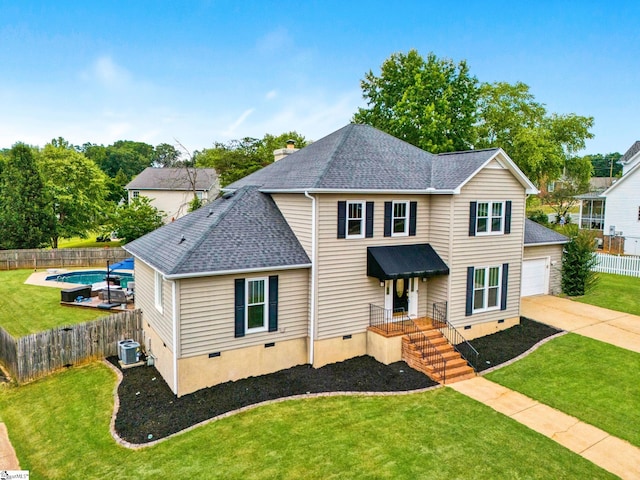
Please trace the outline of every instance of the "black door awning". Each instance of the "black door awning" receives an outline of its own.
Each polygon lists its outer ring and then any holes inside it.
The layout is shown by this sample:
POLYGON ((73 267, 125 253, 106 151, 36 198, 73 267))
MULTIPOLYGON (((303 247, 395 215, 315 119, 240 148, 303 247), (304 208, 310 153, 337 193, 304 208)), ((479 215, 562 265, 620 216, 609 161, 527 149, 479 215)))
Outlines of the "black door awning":
POLYGON ((429 277, 437 275, 449 275, 449 268, 429 244, 415 244, 413 245, 406 245, 371 247, 367 247, 367 276, 373 277, 383 280, 418 277, 429 277))

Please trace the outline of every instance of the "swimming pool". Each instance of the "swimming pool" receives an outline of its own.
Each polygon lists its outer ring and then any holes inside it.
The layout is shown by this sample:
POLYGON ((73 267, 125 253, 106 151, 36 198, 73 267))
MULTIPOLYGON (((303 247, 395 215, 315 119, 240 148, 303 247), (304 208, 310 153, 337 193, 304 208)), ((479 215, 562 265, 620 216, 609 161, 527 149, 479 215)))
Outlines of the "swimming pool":
MULTIPOLYGON (((99 270, 89 270, 83 271, 68 272, 46 276, 46 280, 68 283, 86 285, 98 283, 105 281, 107 272, 99 270)), ((115 273, 110 273, 110 277, 120 277, 120 285, 126 289, 128 282, 129 282, 134 280, 133 275, 129 273, 119 272, 115 273)))

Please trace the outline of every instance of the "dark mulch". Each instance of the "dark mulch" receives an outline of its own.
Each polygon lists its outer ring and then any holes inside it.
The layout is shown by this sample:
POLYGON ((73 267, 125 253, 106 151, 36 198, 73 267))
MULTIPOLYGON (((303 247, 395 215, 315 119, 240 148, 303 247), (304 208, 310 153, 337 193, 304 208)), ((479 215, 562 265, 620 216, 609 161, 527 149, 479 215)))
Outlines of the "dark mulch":
MULTIPOLYGON (((177 398, 154 367, 141 367, 122 370, 123 380, 118 389, 120 405, 115 424, 116 431, 124 440, 134 443, 147 443, 167 436, 210 418, 242 407, 266 401, 300 394, 343 391, 380 392, 416 390, 436 385, 431 379, 410 368, 404 361, 385 366, 366 355, 315 369, 307 365, 295 367, 267 375, 229 382, 205 389, 177 398)), ((524 318, 519 326, 473 341, 473 345, 481 354, 481 370, 494 366, 519 355, 541 340, 559 331, 550 327, 524 318)), ((118 367, 117 357, 109 357, 109 361, 118 367)))

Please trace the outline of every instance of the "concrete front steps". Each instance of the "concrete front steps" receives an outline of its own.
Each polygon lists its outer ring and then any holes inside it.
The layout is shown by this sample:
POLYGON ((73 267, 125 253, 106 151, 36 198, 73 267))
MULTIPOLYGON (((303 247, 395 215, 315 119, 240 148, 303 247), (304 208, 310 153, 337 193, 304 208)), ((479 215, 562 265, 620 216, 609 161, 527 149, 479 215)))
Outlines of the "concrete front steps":
POLYGON ((449 384, 475 377, 475 372, 460 355, 438 329, 430 328, 417 333, 404 335, 402 341, 402 359, 411 367, 427 375, 434 381, 445 384, 449 384), (417 343, 423 334, 435 349, 436 353, 425 348, 423 352, 417 343), (444 364, 443 359, 446 363, 446 369, 444 364))

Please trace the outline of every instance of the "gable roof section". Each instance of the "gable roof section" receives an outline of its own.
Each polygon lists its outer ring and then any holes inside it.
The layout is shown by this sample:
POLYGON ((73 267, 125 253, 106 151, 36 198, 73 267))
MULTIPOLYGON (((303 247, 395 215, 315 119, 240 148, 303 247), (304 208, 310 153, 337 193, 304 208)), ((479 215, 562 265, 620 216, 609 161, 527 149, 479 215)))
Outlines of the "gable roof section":
POLYGON ((501 153, 504 162, 530 193, 537 190, 501 149, 492 149, 434 155, 368 125, 350 124, 337 131, 282 159, 227 186, 224 190, 233 190, 248 185, 258 186, 263 192, 300 192, 304 191, 315 192, 345 191, 366 192, 397 191, 426 193, 432 191, 443 193, 454 193, 491 160, 501 153))
MULTIPOLYGON (((192 190, 191 182, 184 168, 160 168, 148 167, 124 187, 128 190, 154 190, 187 191, 192 190)), ((216 185, 217 181, 217 174, 216 170, 211 168, 205 169, 198 168, 196 171, 196 190, 201 191, 208 191, 216 185)))
POLYGON ((525 219, 524 246, 535 246, 559 244, 564 244, 569 242, 569 238, 555 231, 537 223, 529 219, 525 219))
POLYGON ((621 184, 626 181, 634 175, 637 175, 640 170, 640 161, 608 188, 603 192, 599 195, 605 197, 610 194, 613 190, 621 184))
POLYGON ((270 196, 259 192, 256 187, 245 187, 232 194, 226 195, 203 207, 124 246, 126 250, 162 273, 170 279, 272 269, 301 268, 311 266, 309 258, 270 196))
POLYGON ((625 164, 629 162, 639 151, 640 153, 640 141, 636 141, 625 153, 620 159, 619 162, 623 164, 625 164))

